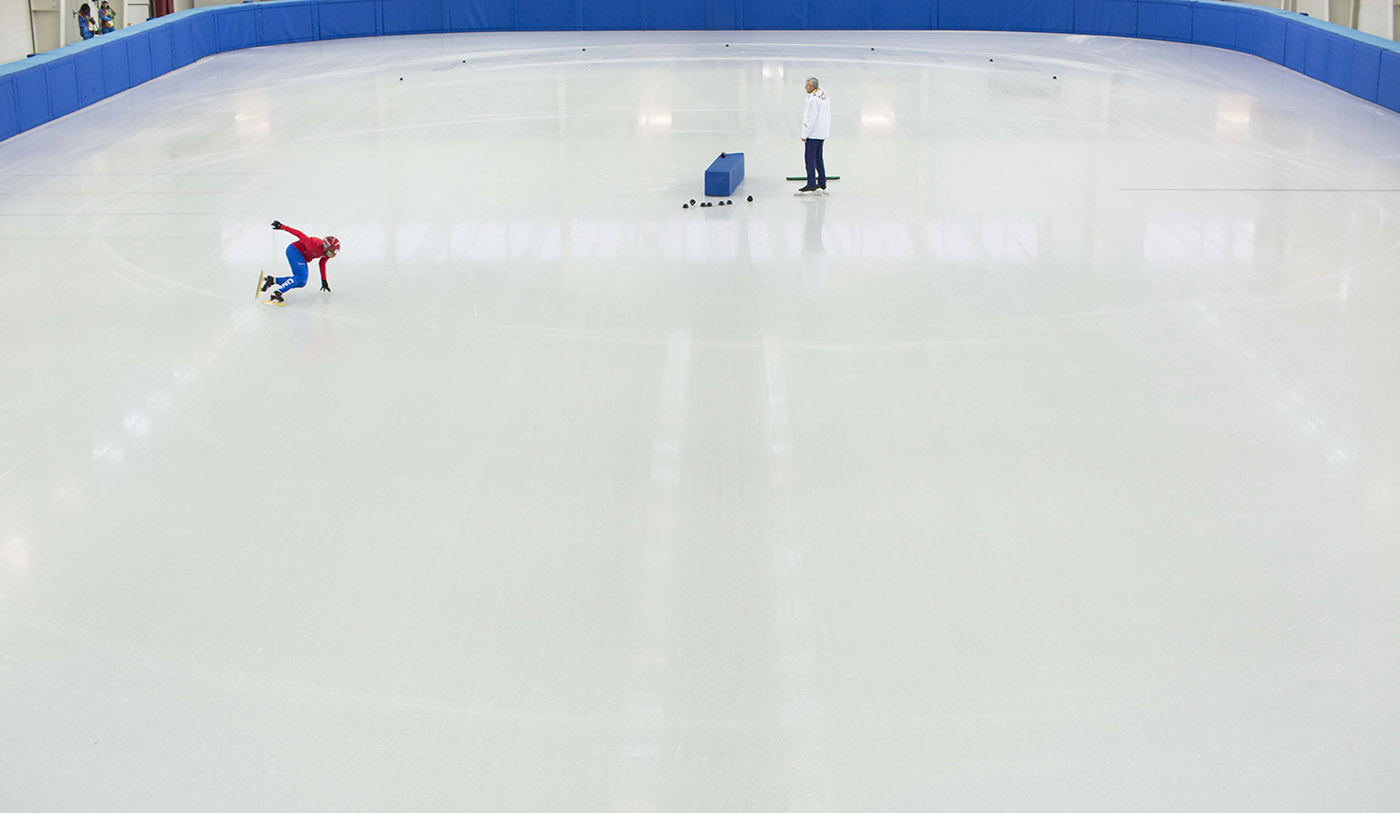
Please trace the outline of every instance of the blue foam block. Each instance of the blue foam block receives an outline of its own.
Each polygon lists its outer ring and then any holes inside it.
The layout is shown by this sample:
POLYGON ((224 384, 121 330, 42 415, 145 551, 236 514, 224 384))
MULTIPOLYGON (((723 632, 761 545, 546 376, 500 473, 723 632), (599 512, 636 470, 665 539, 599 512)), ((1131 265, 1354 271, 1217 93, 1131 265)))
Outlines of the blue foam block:
POLYGON ((731 196, 744 179, 744 153, 727 153, 716 158, 705 172, 704 183, 706 196, 731 196))

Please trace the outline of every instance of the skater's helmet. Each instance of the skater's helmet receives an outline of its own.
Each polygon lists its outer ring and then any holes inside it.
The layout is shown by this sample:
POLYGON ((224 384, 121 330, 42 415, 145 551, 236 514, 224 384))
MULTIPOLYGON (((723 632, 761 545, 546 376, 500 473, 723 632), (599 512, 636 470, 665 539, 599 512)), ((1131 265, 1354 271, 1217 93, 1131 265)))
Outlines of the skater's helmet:
POLYGON ((340 247, 340 242, 335 236, 327 236, 323 241, 323 247, 327 256, 333 256, 339 253, 340 247))

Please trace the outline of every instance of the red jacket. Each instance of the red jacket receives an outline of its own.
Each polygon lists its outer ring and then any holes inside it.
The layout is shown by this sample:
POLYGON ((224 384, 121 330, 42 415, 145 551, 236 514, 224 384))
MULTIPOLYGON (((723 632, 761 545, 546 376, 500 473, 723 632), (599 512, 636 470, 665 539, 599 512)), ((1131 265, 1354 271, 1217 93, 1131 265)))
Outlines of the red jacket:
POLYGON ((294 244, 305 260, 309 262, 318 258, 321 260, 319 266, 322 281, 327 282, 326 265, 329 258, 325 257, 323 239, 316 237, 311 237, 289 226, 282 225, 281 229, 299 238, 294 244))

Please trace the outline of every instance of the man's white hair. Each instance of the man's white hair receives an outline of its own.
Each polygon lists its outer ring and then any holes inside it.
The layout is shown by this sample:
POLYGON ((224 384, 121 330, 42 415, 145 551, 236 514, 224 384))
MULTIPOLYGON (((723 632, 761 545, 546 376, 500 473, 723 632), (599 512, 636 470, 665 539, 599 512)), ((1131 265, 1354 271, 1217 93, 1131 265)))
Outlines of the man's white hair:
POLYGON ((806 84, 810 87, 814 88, 818 88, 820 87, 818 79, 815 77, 808 77, 806 80, 806 84))

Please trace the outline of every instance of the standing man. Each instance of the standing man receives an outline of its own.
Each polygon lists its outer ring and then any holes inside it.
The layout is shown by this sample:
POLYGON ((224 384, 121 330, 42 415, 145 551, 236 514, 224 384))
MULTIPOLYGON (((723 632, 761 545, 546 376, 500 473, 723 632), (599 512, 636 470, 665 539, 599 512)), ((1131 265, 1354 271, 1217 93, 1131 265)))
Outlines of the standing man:
POLYGON ((802 140, 805 144, 805 163, 807 175, 806 185, 798 190, 798 195, 810 193, 824 194, 826 189, 826 177, 823 154, 824 142, 829 135, 830 123, 830 111, 829 102, 826 92, 820 88, 818 79, 810 76, 805 83, 807 96, 803 117, 802 140))

